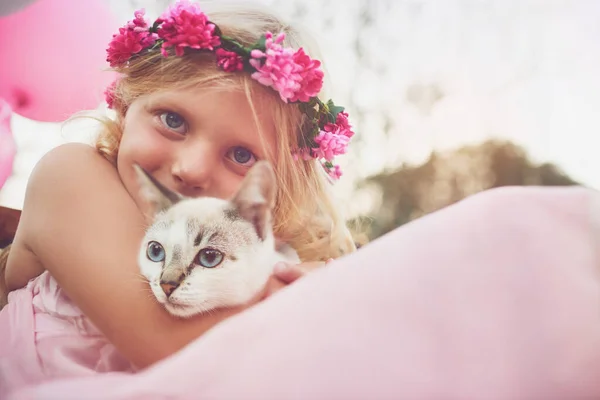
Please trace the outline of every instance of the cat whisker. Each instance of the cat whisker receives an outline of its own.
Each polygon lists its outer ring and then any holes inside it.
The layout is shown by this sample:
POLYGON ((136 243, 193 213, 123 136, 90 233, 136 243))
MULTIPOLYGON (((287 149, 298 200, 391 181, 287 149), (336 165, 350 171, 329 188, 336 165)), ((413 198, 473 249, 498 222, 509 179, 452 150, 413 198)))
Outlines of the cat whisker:
POLYGON ((145 292, 153 294, 153 289, 152 291, 151 287, 147 286, 144 290, 145 292))
POLYGON ((216 314, 215 309, 209 309, 204 311, 207 315, 208 316, 214 316, 216 314))
POLYGON ((149 283, 147 278, 145 276, 138 272, 134 273, 133 272, 131 276, 126 276, 126 280, 127 279, 134 281, 142 282, 146 284, 146 285, 149 283))

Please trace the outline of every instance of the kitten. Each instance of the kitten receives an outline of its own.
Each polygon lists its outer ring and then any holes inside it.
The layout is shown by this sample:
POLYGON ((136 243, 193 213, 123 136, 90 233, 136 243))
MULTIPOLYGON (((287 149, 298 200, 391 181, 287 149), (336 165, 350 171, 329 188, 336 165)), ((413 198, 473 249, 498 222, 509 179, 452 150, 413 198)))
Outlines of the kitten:
POLYGON ((285 252, 276 252, 271 220, 275 197, 275 177, 269 162, 259 161, 249 170, 238 191, 231 200, 212 198, 184 198, 166 188, 139 167, 135 166, 141 186, 143 196, 155 211, 152 224, 147 230, 141 246, 138 260, 141 273, 148 281, 155 297, 171 314, 182 317, 188 317, 217 308, 244 304, 256 296, 266 283, 276 262, 283 261, 294 263, 300 262, 296 253, 289 245, 285 252))

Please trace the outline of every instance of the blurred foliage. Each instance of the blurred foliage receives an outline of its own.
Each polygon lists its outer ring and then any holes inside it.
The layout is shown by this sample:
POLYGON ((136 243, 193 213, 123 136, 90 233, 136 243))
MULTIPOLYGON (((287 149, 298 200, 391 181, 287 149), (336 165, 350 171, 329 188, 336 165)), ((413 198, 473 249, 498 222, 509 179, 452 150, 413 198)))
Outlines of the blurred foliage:
POLYGON ((491 140, 480 145, 468 146, 446 153, 433 153, 427 162, 419 166, 404 166, 392 171, 386 171, 368 178, 359 184, 359 190, 369 190, 375 197, 376 202, 370 215, 351 221, 351 225, 366 233, 370 240, 378 237, 410 221, 454 203, 468 196, 487 189, 503 186, 522 186, 526 185, 551 186, 578 185, 578 183, 559 170, 554 164, 546 163, 537 165, 532 162, 523 148, 510 142, 491 140))

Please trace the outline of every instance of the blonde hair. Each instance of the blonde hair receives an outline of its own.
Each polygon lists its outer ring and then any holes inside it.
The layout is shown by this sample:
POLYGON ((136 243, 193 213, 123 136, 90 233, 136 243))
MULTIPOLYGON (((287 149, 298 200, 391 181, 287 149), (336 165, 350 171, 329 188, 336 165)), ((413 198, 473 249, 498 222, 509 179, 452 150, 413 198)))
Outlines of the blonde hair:
MULTIPOLYGON (((291 245, 296 250, 303 261, 315 261, 338 257, 356 249, 349 230, 333 199, 330 184, 321 165, 316 160, 302 161, 293 160, 292 152, 302 140, 302 130, 303 116, 296 105, 283 103, 276 92, 257 83, 248 74, 223 72, 216 67, 214 55, 198 52, 179 57, 163 57, 158 50, 132 59, 126 68, 116 70, 122 75, 115 86, 113 107, 116 113, 115 119, 102 119, 103 127, 96 141, 96 149, 111 162, 116 163, 125 115, 130 104, 137 98, 160 90, 206 86, 243 91, 253 112, 258 131, 262 132, 256 110, 263 105, 271 108, 276 132, 283 132, 278 136, 277 153, 267 155, 275 167, 278 186, 276 206, 274 212, 274 232, 277 237, 291 245)), ((218 25, 224 35, 234 38, 245 45, 255 43, 264 32, 286 32, 286 45, 295 48, 301 47, 301 34, 271 14, 255 7, 224 7, 220 5, 221 10, 209 10, 203 6, 212 22, 218 25)), ((304 50, 311 54, 306 44, 304 50)))

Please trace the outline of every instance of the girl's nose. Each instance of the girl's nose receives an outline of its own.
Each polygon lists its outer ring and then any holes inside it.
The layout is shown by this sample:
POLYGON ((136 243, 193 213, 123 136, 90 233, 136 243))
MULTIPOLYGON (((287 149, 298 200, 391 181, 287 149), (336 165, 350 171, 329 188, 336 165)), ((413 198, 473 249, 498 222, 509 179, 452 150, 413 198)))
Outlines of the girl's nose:
POLYGON ((214 175, 217 165, 217 160, 215 156, 216 151, 211 151, 207 148, 203 150, 197 148, 192 151, 182 151, 177 160, 173 165, 171 173, 179 191, 182 195, 190 197, 195 197, 205 192, 210 191, 214 175))

